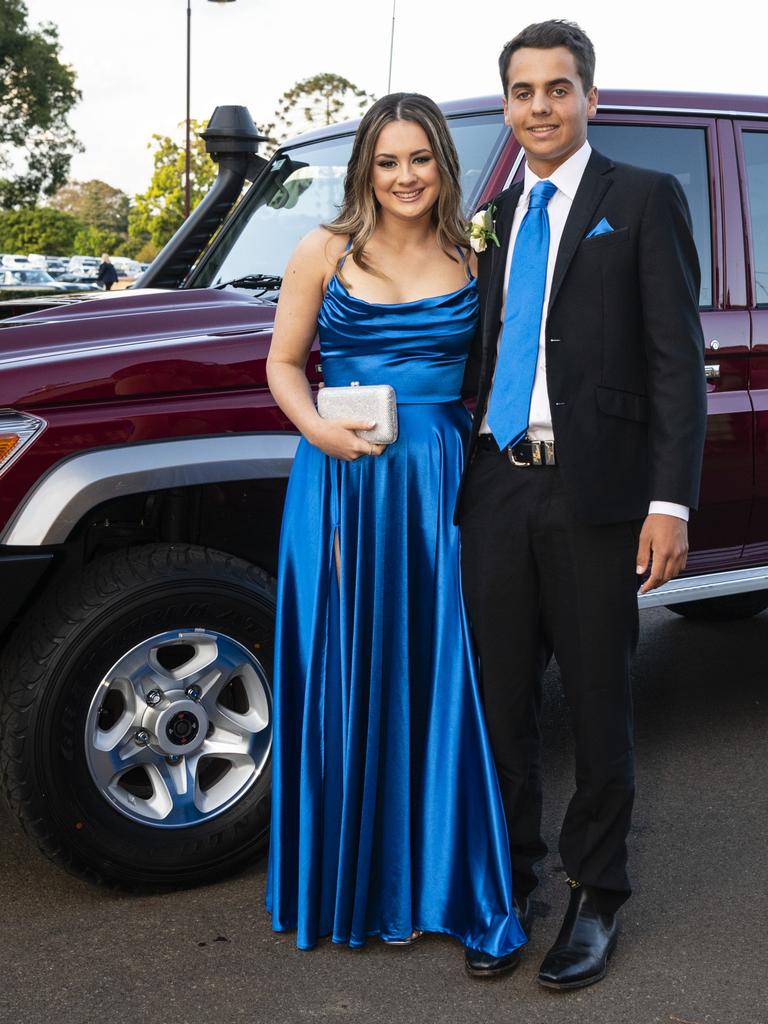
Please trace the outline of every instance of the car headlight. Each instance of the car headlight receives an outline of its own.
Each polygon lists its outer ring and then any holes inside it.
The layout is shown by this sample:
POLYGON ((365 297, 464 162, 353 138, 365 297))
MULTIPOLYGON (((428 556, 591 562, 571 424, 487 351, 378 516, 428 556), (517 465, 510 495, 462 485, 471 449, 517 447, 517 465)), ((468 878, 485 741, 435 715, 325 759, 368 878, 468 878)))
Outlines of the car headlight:
POLYGON ((8 409, 0 409, 0 474, 4 471, 11 462, 20 455, 21 451, 45 428, 46 422, 38 417, 8 409))

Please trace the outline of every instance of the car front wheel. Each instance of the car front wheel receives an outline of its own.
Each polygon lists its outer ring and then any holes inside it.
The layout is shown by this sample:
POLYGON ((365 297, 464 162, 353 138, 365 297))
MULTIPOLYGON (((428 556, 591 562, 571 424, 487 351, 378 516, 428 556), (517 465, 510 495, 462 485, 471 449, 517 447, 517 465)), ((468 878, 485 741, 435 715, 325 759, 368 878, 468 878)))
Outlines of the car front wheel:
POLYGON ((0 663, 0 777, 11 810, 45 854, 75 873, 126 886, 179 886, 215 879, 247 862, 263 848, 268 829, 272 724, 271 668, 274 622, 274 582, 259 569, 224 553, 194 546, 160 544, 128 549, 99 559, 42 601, 11 640, 0 663))

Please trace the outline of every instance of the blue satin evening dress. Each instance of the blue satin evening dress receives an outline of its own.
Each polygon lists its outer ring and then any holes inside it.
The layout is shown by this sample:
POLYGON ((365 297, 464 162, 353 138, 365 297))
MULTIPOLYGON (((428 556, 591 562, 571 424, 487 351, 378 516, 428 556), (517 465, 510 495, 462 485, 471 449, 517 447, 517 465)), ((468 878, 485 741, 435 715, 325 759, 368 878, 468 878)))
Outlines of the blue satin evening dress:
POLYGON ((452 934, 465 945, 501 957, 527 941, 512 908, 512 888, 506 824, 478 690, 477 665, 461 591, 459 534, 451 519, 471 420, 459 397, 465 361, 479 314, 475 279, 454 292, 406 303, 378 304, 355 298, 335 276, 330 282, 319 315, 320 348, 326 385, 391 384, 398 398, 399 438, 380 455, 347 462, 329 457, 302 438, 288 484, 281 534, 274 676, 273 805, 267 900, 275 931, 297 930, 297 946, 308 950, 323 936, 359 948, 370 934, 398 942, 416 930, 452 934), (340 552, 339 574, 333 550, 336 534, 340 552))

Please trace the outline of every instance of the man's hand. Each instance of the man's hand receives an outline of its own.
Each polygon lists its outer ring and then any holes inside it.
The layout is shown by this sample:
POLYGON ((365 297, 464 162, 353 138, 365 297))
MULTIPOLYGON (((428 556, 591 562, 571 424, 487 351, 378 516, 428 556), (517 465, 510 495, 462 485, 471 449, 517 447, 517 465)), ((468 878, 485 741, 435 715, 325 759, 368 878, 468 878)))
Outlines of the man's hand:
POLYGON ((637 557, 637 574, 642 575, 648 569, 649 561, 652 565, 652 573, 640 589, 640 593, 651 591, 679 575, 686 565, 688 550, 688 538, 687 523, 678 517, 664 514, 649 514, 646 518, 640 534, 637 557))

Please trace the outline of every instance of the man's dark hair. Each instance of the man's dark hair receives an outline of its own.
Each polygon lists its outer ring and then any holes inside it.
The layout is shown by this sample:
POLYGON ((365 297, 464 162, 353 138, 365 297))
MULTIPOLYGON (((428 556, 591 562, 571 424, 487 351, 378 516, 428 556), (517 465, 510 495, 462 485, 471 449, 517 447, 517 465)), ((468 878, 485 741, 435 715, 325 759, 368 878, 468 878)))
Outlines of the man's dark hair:
POLYGON ((557 19, 529 25, 505 45, 499 57, 499 68, 505 97, 508 89, 507 74, 510 59, 515 51, 522 48, 547 49, 558 47, 565 47, 572 53, 585 94, 591 89, 594 83, 595 55, 593 44, 587 35, 577 24, 564 20, 557 19))

